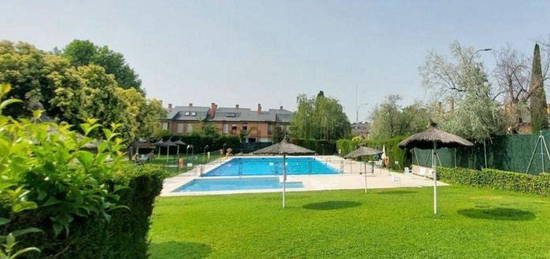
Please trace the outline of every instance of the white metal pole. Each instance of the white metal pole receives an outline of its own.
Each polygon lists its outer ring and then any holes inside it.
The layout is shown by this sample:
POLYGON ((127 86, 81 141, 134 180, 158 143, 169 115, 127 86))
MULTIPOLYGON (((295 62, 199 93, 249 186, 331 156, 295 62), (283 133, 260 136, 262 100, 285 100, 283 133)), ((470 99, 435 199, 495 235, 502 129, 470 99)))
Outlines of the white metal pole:
POLYGON ((285 208, 285 204, 286 186, 286 174, 287 176, 286 167, 286 154, 283 154, 283 185, 282 202, 282 208, 285 208))
MULTIPOLYGON (((539 172, 544 173, 544 152, 543 145, 541 142, 540 149, 540 161, 542 161, 542 171, 539 172)), ((540 141, 544 143, 544 137, 542 135, 542 130, 540 131, 540 135, 539 137, 540 141)))
POLYGON ((437 167, 436 155, 436 151, 437 145, 436 147, 436 143, 434 140, 433 147, 432 158, 433 178, 433 192, 434 196, 433 203, 434 214, 437 214, 437 172, 436 165, 437 167))
POLYGON ((365 189, 365 193, 367 193, 367 162, 364 162, 364 177, 365 189))

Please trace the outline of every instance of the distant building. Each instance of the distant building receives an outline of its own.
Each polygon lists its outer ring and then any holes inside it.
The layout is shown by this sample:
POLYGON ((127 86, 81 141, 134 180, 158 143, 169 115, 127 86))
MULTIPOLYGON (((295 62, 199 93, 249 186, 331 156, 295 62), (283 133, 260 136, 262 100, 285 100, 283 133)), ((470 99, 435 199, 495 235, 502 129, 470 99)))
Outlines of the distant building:
POLYGON ((161 128, 175 135, 187 135, 193 132, 201 130, 204 122, 209 122, 215 127, 219 134, 223 134, 239 136, 243 131, 247 131, 246 142, 272 142, 273 135, 276 130, 284 132, 288 129, 292 116, 292 112, 284 109, 282 106, 278 109, 263 110, 260 103, 255 111, 248 108, 240 108, 238 104, 234 107, 219 107, 213 102, 210 107, 189 105, 172 107, 170 104, 168 107, 168 114, 166 118, 161 120, 161 128))
POLYGON ((370 123, 368 122, 356 122, 351 124, 351 131, 353 136, 361 136, 365 138, 367 138, 369 134, 370 127, 370 123))

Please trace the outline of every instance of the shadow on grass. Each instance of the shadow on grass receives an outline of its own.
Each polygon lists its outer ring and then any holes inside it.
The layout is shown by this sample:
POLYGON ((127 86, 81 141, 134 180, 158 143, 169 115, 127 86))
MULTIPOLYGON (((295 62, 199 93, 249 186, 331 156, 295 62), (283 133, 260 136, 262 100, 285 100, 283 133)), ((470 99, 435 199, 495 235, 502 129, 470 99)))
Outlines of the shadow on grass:
POLYGON ((396 190, 392 191, 387 191, 379 192, 378 194, 407 194, 417 193, 416 191, 400 190, 396 190))
POLYGON ((303 208, 307 209, 320 210, 327 210, 342 209, 347 208, 356 207, 361 205, 361 203, 352 201, 325 201, 327 202, 312 203, 303 205, 303 208))
POLYGON ((202 243, 189 242, 169 241, 170 242, 152 243, 149 246, 149 253, 151 254, 151 258, 206 258, 211 254, 212 250, 210 246, 202 243))
POLYGON ((458 210, 457 212, 462 215, 467 217, 480 219, 501 220, 520 221, 533 220, 536 216, 531 212, 523 210, 508 208, 492 208, 488 209, 468 209, 458 210))

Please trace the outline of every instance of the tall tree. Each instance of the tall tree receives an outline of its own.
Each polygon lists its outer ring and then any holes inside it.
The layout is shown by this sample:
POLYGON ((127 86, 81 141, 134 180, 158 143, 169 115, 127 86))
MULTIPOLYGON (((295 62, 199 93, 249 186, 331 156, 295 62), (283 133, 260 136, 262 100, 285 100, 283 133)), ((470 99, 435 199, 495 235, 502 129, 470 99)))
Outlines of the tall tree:
POLYGON ((437 102, 442 102, 451 99, 456 102, 454 109, 447 112, 439 111, 439 125, 444 129, 452 133, 481 142, 493 134, 501 132, 503 128, 501 109, 497 99, 501 93, 493 89, 489 81, 482 62, 478 61, 478 51, 470 47, 465 48, 455 41, 450 48, 454 60, 450 61, 444 56, 434 53, 428 55, 425 65, 421 67, 421 74, 423 78, 423 85, 432 92, 437 102))
POLYGON ((80 66, 94 64, 103 67, 108 74, 112 74, 120 87, 125 89, 134 88, 142 92, 141 85, 141 81, 135 72, 126 62, 124 56, 120 53, 112 51, 106 46, 98 46, 87 40, 74 40, 66 46, 62 51, 62 55, 68 58, 74 66, 80 66))
POLYGON ((533 93, 532 97, 530 99, 531 123, 532 129, 534 133, 544 129, 548 129, 548 118, 546 96, 544 87, 542 69, 540 52, 540 48, 538 44, 535 44, 532 67, 531 80, 530 84, 530 88, 533 93))
POLYGON ((372 139, 386 139, 394 137, 413 134, 425 129, 428 124, 431 117, 431 112, 424 104, 417 102, 403 108, 399 103, 402 98, 398 95, 390 95, 385 98, 384 102, 377 106, 374 110, 371 117, 372 123, 369 134, 372 139))
POLYGON ((315 98, 309 98, 304 95, 298 96, 298 108, 293 117, 291 124, 292 129, 291 134, 294 137, 308 139, 330 140, 334 140, 348 136, 351 131, 351 125, 341 106, 336 99, 325 96, 321 90, 315 98))

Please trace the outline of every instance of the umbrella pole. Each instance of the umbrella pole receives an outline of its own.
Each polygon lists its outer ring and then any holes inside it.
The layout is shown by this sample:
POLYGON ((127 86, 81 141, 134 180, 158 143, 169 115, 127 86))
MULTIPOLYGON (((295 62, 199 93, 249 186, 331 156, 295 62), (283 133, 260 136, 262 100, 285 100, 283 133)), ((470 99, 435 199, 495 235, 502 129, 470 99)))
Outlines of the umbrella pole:
POLYGON ((365 193, 367 193, 367 162, 364 162, 364 177, 365 189, 365 193))
POLYGON ((437 214, 437 172, 436 165, 437 167, 436 154, 436 150, 437 146, 435 141, 433 144, 432 160, 433 176, 433 195, 434 193, 433 203, 434 215, 437 214))
POLYGON ((286 176, 287 174, 286 169, 287 171, 286 164, 286 154, 283 154, 283 185, 282 202, 282 208, 285 208, 285 204, 286 186, 286 176))

